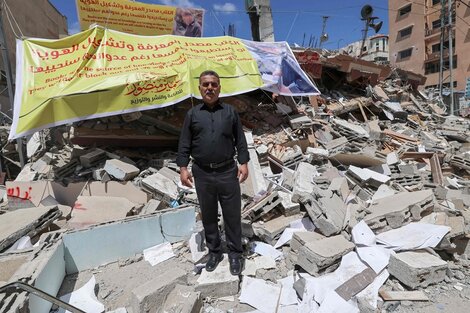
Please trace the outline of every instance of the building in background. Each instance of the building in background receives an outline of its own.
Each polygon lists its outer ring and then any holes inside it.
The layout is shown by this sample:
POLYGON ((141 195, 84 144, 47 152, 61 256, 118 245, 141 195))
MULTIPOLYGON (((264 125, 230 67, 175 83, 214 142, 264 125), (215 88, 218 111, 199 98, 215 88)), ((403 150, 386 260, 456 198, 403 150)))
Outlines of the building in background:
MULTIPOLYGON (((6 43, 12 74, 12 79, 14 84, 16 64, 16 38, 21 36, 54 39, 65 37, 68 33, 67 18, 63 15, 47 0, 6 0, 7 7, 1 3, 2 25, 5 33, 6 43)), ((0 91, 4 90, 0 95, 1 111, 11 117, 12 115, 9 98, 6 91, 5 66, 2 58, 0 58, 1 79, 0 84, 0 91)))
POLYGON ((245 0, 245 7, 246 11, 249 16, 250 20, 252 36, 253 41, 270 42, 275 42, 274 35, 272 13, 270 4, 270 0, 245 0))
MULTIPOLYGON (((439 88, 440 55, 441 45, 440 39, 441 33, 441 13, 443 13, 446 21, 448 16, 447 5, 442 11, 441 0, 416 0, 412 1, 402 0, 389 1, 390 61, 392 65, 427 76, 425 88, 439 88)), ((466 78, 470 76, 470 27, 470 0, 454 1, 452 19, 452 32, 454 40, 452 40, 453 54, 453 86, 456 90, 464 91, 466 83, 466 78)), ((450 87, 449 68, 449 41, 448 33, 446 30, 443 48, 444 59, 443 64, 443 87, 450 87)))
MULTIPOLYGON (((389 45, 388 43, 389 39, 388 35, 378 34, 367 38, 364 45, 361 59, 381 64, 389 64, 389 45)), ((362 40, 352 43, 340 49, 339 48, 339 52, 355 57, 359 57, 361 53, 362 40)))

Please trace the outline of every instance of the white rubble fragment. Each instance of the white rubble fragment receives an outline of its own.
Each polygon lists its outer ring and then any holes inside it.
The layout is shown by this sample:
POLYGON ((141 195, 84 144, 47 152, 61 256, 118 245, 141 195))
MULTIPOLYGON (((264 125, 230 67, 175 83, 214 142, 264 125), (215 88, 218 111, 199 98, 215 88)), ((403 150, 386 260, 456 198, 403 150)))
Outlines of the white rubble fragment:
POLYGON ((395 251, 406 250, 424 249, 429 247, 432 248, 436 247, 443 238, 451 229, 450 227, 423 223, 411 223, 402 227, 391 230, 380 234, 376 236, 378 244, 379 242, 389 247, 395 251))
POLYGON ((241 293, 239 299, 241 303, 245 303, 250 305, 260 311, 264 313, 275 313, 278 305, 281 292, 281 285, 268 282, 261 279, 257 279, 249 277, 244 277, 241 289, 241 293))
POLYGON ((352 234, 353 242, 357 245, 361 245, 370 246, 375 244, 376 242, 376 237, 375 235, 366 223, 362 220, 359 223, 354 226, 352 230, 352 234))
POLYGON ((193 262, 196 263, 204 257, 204 256, 208 251, 203 236, 201 232, 197 232, 199 233, 193 233, 190 238, 189 241, 189 245, 193 262))
POLYGON ((375 309, 377 308, 378 294, 379 290, 384 284, 385 283, 389 276, 389 272, 385 269, 383 272, 378 275, 372 283, 363 290, 356 295, 356 299, 360 299, 368 303, 371 307, 375 309))
POLYGON ((294 283, 294 279, 293 275, 291 275, 281 279, 279 279, 276 281, 282 285, 282 287, 281 294, 279 302, 280 306, 285 306, 296 305, 298 304, 297 295, 295 290, 293 287, 294 283))
POLYGON ((143 251, 144 259, 150 263, 153 266, 169 259, 173 257, 175 257, 171 244, 168 242, 167 242, 148 248, 143 251))
MULTIPOLYGON (((103 312, 105 308, 103 304, 99 302, 95 294, 95 290, 96 280, 94 274, 87 283, 80 288, 73 292, 60 297, 60 301, 61 300, 80 309, 85 312, 103 312)), ((58 313, 71 313, 62 308, 59 308, 58 313)))
POLYGON ((342 298, 334 291, 329 291, 326 296, 324 300, 321 304, 319 309, 316 313, 359 313, 359 310, 352 300, 346 301, 342 298))
POLYGON ((283 257, 283 253, 277 250, 272 246, 262 242, 257 241, 253 241, 253 251, 261 255, 265 256, 269 256, 273 258, 275 260, 281 259, 283 257))

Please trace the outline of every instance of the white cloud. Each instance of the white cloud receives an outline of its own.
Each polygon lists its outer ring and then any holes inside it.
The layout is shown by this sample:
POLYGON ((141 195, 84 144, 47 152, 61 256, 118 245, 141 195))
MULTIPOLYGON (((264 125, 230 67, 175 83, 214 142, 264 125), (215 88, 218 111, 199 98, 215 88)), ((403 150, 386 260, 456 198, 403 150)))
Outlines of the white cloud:
POLYGON ((215 11, 225 11, 222 13, 229 14, 234 13, 232 12, 236 10, 236 8, 235 4, 227 2, 227 3, 221 5, 219 4, 214 4, 213 7, 215 11))
POLYGON ((188 0, 160 0, 161 3, 165 5, 179 7, 193 7, 191 8, 199 7, 196 4, 188 0))
POLYGON ((81 31, 79 22, 77 21, 75 22, 74 22, 68 25, 68 31, 69 35, 72 35, 77 33, 81 31))

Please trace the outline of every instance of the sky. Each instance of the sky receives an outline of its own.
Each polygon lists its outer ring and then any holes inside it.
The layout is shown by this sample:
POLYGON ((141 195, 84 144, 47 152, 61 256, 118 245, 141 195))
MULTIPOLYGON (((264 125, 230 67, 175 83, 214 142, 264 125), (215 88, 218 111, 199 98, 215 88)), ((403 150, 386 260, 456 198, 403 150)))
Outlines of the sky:
MULTIPOLYGON (((373 16, 378 17, 377 21, 383 21, 383 25, 379 33, 388 35, 388 0, 271 0, 275 41, 286 41, 292 45, 296 44, 306 46, 314 36, 317 41, 321 34, 323 23, 323 16, 328 16, 325 31, 328 35, 328 41, 323 43, 323 48, 332 49, 337 49, 351 43, 362 39, 362 32, 364 25, 360 13, 362 7, 367 4, 371 5, 374 9, 373 16)), ((249 18, 245 10, 245 0, 222 1, 212 0, 142 0, 138 2, 172 6, 201 8, 205 10, 203 37, 222 36, 230 23, 235 25, 236 37, 251 40, 251 34, 249 18)), ((70 35, 80 31, 78 20, 75 0, 49 0, 61 13, 67 17, 70 35)), ((368 36, 374 35, 374 31, 369 28, 368 36)))

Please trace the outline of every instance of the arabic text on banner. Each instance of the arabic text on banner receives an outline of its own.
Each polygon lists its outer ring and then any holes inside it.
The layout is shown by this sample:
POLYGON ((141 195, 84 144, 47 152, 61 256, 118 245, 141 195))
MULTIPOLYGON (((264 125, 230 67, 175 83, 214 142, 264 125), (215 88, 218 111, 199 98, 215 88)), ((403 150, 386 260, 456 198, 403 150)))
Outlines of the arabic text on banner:
POLYGON ((76 0, 77 11, 81 29, 85 30, 94 24, 104 25, 108 28, 133 34, 144 35, 161 35, 170 34, 194 37, 201 37, 202 33, 204 16, 204 10, 195 8, 179 8, 171 6, 159 5, 136 2, 128 0, 76 0))
POLYGON ((17 72, 13 122, 10 134, 10 140, 43 129, 85 119, 102 117, 171 105, 192 96, 199 97, 198 78, 201 72, 208 69, 217 71, 221 78, 221 96, 235 95, 259 88, 263 85, 256 62, 240 40, 232 37, 195 38, 169 35, 163 36, 137 36, 98 27, 59 40, 31 39, 17 41, 17 72))

